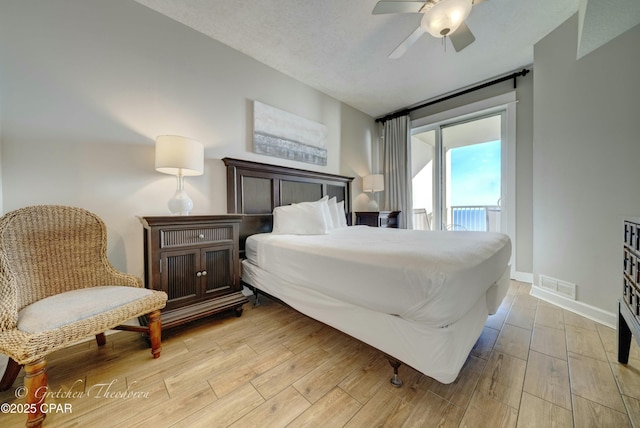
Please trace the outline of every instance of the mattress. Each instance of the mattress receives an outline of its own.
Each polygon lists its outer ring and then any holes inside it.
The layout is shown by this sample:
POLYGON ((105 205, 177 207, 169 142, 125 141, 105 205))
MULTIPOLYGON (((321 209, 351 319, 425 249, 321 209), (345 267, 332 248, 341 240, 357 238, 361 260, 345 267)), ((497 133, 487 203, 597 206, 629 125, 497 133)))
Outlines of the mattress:
MULTIPOLYGON (((415 322, 423 326, 442 327, 450 325, 463 318, 504 274, 511 255, 511 242, 507 236, 499 233, 460 231, 421 231, 355 226, 333 230, 325 235, 299 235, 255 234, 247 239, 246 249, 247 259, 254 265, 288 283, 315 291, 330 298, 369 310, 415 322)), ((505 294, 493 292, 495 302, 487 302, 489 307, 497 307, 505 294)))

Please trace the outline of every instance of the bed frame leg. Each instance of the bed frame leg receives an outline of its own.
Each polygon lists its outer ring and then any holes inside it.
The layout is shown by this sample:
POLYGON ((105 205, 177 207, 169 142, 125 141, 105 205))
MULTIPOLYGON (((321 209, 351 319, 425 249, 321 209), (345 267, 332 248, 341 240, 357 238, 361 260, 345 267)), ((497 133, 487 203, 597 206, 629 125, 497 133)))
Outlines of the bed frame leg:
POLYGON ((403 385, 403 381, 399 378, 398 374, 398 370, 400 366, 402 363, 399 361, 388 356, 388 360, 390 364, 393 368, 394 370, 394 374, 393 376, 390 380, 391 385, 394 387, 399 388, 403 385))
POLYGON ((253 291, 255 295, 255 299, 254 306, 258 306, 260 305, 259 296, 259 292, 257 288, 256 287, 252 287, 253 291))

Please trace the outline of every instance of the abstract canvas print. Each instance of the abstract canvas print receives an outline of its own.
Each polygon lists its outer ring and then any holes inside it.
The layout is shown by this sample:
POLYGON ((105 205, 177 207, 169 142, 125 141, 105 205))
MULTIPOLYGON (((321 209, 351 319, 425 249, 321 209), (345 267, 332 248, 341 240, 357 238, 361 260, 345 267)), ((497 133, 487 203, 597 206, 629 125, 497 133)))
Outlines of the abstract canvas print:
POLYGON ((254 100, 254 121, 253 144, 255 153, 324 166, 327 166, 327 151, 326 147, 327 129, 325 125, 264 104, 254 100))

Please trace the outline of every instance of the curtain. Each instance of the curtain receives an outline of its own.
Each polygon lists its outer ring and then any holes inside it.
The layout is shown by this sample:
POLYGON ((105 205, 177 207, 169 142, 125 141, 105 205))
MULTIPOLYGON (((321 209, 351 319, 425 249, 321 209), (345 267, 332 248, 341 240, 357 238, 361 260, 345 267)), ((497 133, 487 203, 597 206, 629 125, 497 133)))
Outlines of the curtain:
POLYGON ((384 177, 384 205, 387 210, 400 210, 400 227, 412 229, 412 215, 413 211, 412 200, 412 184, 410 150, 410 117, 406 115, 388 120, 383 125, 383 134, 382 148, 383 160, 382 164, 384 177))

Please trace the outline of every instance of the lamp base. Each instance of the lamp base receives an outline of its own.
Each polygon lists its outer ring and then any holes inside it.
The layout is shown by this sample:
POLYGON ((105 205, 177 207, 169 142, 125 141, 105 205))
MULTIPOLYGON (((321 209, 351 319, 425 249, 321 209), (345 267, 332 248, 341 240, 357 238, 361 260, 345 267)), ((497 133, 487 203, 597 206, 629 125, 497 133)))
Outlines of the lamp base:
POLYGON ((168 207, 172 215, 189 215, 193 207, 193 202, 184 190, 184 185, 183 176, 177 176, 178 180, 178 186, 176 191, 173 196, 168 202, 168 207))
POLYGON ((177 191, 171 199, 169 200, 168 205, 170 211, 172 215, 189 215, 193 207, 193 202, 187 194, 183 191, 177 191))
POLYGON ((372 198, 371 198, 368 204, 368 210, 371 211, 379 211, 379 206, 376 200, 372 198))

